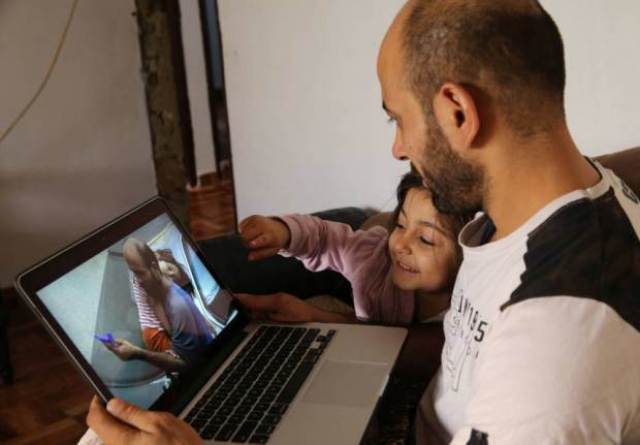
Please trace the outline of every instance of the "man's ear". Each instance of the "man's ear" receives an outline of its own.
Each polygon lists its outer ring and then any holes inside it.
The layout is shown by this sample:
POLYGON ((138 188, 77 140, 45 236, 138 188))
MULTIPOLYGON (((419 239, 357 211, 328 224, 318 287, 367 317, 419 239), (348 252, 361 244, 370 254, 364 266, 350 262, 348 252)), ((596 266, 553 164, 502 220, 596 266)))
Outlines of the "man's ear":
POLYGON ((459 84, 451 82, 444 83, 436 94, 433 101, 433 107, 436 118, 444 134, 454 148, 463 150, 472 147, 477 136, 480 130, 480 118, 477 103, 467 88, 459 84))

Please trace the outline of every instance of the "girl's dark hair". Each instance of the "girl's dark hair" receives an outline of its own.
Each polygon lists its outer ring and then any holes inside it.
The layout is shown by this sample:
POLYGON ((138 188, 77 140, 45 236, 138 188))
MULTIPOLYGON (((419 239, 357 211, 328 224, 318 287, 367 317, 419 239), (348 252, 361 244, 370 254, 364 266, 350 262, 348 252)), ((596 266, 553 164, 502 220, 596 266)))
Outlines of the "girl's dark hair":
MULTIPOLYGON (((391 231, 395 228, 398 221, 399 215, 402 210, 408 192, 412 189, 419 189, 431 195, 430 189, 424 187, 422 177, 413 169, 402 177, 396 191, 397 199, 397 205, 392 214, 389 230, 391 231)), ((457 237, 462 228, 474 218, 474 213, 456 214, 445 214, 438 211, 438 220, 453 238, 457 248, 459 261, 461 261, 462 257, 461 250, 457 242, 457 237)))
POLYGON ((389 227, 390 231, 394 229, 397 223, 399 215, 402 210, 406 196, 410 190, 415 188, 424 190, 428 190, 424 186, 420 175, 414 171, 410 171, 402 177, 396 191, 397 200, 397 204, 392 214, 392 218, 390 222, 391 226, 389 227))

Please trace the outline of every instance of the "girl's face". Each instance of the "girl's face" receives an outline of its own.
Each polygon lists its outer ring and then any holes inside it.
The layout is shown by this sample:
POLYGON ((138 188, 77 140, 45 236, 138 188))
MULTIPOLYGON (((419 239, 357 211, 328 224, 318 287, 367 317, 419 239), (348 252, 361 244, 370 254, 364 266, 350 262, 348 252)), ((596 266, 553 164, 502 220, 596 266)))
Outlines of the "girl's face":
POLYGON ((172 280, 177 284, 181 286, 185 283, 186 278, 179 267, 173 263, 165 260, 159 260, 158 263, 161 271, 164 275, 172 280))
POLYGON ((408 191, 394 229, 389 238, 389 250, 392 263, 392 278, 396 286, 404 290, 417 290, 432 292, 443 290, 451 285, 456 273, 456 242, 452 234, 442 226, 439 220, 437 211, 433 205, 430 195, 424 190, 415 188, 408 191))

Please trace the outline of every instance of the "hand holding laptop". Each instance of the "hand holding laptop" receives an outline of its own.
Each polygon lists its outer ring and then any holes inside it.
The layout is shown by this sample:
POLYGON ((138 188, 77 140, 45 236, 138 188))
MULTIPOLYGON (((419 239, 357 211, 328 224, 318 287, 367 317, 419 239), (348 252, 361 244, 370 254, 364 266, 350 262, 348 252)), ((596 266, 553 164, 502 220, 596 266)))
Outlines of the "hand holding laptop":
MULTIPOLYGON (((307 323, 303 327, 256 323, 231 299, 231 295, 182 227, 178 225, 162 200, 152 199, 19 275, 16 280, 17 289, 104 402, 110 401, 107 407, 95 400, 86 421, 107 444, 159 445, 202 444, 200 437, 209 443, 247 442, 284 445, 300 443, 300 436, 311 445, 357 443, 363 436, 405 338, 407 330, 400 328, 356 325, 307 323), (153 240, 157 249, 171 249, 191 272, 196 286, 208 283, 225 291, 214 297, 233 310, 211 344, 206 324, 198 322, 207 309, 195 306, 189 294, 172 280, 165 280, 149 244, 153 240), (142 319, 126 315, 136 311, 135 298, 129 282, 132 272, 142 276, 146 287, 171 310, 170 319, 189 328, 171 334, 171 354, 141 347, 135 339, 145 334, 142 319), (140 363, 128 363, 137 359, 168 371, 177 371, 184 379, 172 380, 161 374, 138 376, 140 363), (107 291, 86 292, 79 284, 96 277, 114 284, 107 291), (118 374, 105 379, 105 360, 113 360, 112 352, 126 361, 117 364, 118 374), (87 315, 76 330, 65 328, 78 320, 72 306, 86 308, 87 315), (188 346, 200 338, 200 331, 210 347, 196 350, 188 346)), ((275 294, 264 296, 242 296, 238 298, 253 312, 270 319, 297 322, 312 319, 323 321, 316 309, 290 295, 275 294)))
POLYGON ((118 399, 111 399, 106 409, 96 396, 92 401, 87 419, 87 423, 107 445, 115 444, 124 445, 196 445, 204 443, 198 434, 185 422, 168 413, 147 411, 118 399))

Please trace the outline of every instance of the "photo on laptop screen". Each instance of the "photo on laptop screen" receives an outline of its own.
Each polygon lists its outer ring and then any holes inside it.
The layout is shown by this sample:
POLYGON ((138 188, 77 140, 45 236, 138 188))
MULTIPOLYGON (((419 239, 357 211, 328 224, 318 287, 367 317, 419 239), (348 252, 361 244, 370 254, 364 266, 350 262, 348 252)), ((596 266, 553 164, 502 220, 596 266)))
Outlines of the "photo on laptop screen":
POLYGON ((78 349, 114 395, 144 408, 148 408, 186 371, 200 359, 213 340, 237 314, 232 304, 232 298, 214 279, 191 246, 168 216, 163 214, 37 292, 38 296, 78 349))

